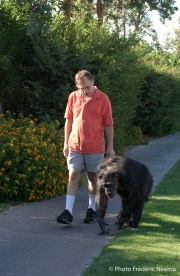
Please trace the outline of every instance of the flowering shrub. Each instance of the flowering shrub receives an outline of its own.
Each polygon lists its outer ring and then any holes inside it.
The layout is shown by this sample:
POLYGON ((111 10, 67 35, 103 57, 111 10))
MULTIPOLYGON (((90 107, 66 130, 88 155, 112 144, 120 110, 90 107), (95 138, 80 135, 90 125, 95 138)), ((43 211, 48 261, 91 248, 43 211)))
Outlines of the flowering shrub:
POLYGON ((144 137, 140 127, 134 126, 131 127, 131 128, 126 131, 125 138, 125 145, 128 146, 138 145, 143 143, 144 139, 144 137))
POLYGON ((56 196, 65 193, 68 181, 68 174, 65 157, 63 155, 63 131, 59 129, 59 125, 58 121, 49 124, 45 123, 36 124, 36 120, 32 120, 31 117, 25 118, 21 113, 17 119, 15 119, 14 115, 7 111, 5 115, 1 114, 0 117, 0 202, 5 202, 9 200, 30 201, 38 201, 56 196))

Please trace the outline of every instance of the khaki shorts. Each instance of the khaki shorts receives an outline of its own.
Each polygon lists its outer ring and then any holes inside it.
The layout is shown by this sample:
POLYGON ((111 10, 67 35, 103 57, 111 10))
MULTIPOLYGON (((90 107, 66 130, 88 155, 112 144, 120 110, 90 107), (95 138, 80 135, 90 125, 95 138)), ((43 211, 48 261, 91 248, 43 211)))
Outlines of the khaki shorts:
POLYGON ((81 171, 83 167, 84 166, 87 171, 90 172, 96 173, 97 172, 97 168, 99 164, 104 158, 104 154, 82 154, 78 152, 72 151, 70 151, 67 160, 68 170, 72 170, 81 171))

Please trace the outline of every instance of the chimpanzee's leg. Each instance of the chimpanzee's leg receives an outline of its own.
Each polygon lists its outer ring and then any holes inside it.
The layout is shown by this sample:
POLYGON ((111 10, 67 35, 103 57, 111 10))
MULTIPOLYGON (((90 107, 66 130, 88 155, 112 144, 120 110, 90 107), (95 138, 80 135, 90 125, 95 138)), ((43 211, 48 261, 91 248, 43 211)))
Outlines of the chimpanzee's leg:
POLYGON ((137 202, 136 203, 134 206, 132 213, 132 219, 130 227, 132 228, 136 228, 134 229, 138 228, 138 225, 140 221, 142 215, 144 204, 142 200, 137 202))
POLYGON ((109 225, 105 222, 104 218, 106 213, 108 198, 106 194, 105 193, 105 189, 102 187, 100 187, 98 194, 97 192, 96 204, 97 218, 99 225, 101 229, 101 235, 110 233, 109 232, 109 225))

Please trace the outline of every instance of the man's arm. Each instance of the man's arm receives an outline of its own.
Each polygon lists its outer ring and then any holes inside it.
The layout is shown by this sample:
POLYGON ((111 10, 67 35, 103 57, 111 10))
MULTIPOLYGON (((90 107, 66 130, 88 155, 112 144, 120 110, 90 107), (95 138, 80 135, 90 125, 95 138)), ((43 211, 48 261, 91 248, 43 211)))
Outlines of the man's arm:
POLYGON ((63 152, 65 157, 67 157, 69 153, 69 136, 71 132, 72 128, 72 123, 73 121, 69 119, 66 119, 64 130, 64 137, 65 135, 64 142, 64 147, 63 152))
POLYGON ((114 130, 113 125, 108 125, 110 126, 105 126, 105 130, 107 139, 107 148, 106 152, 107 156, 112 157, 115 155, 114 149, 113 146, 114 134, 114 130))

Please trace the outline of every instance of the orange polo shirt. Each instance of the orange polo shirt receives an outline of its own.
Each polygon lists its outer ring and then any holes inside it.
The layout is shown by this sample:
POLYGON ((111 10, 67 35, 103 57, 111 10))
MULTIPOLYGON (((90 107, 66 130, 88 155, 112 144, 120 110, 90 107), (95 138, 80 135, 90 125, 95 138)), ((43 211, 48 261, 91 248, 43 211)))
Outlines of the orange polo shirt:
POLYGON ((91 99, 84 103, 83 96, 83 92, 79 91, 72 92, 69 97, 64 117, 73 121, 72 126, 72 130, 69 137, 69 149, 82 153, 91 153, 89 154, 98 153, 105 153, 104 132, 104 127, 109 125, 113 125, 112 112, 111 105, 108 96, 99 90, 95 86, 95 93, 91 99))

